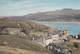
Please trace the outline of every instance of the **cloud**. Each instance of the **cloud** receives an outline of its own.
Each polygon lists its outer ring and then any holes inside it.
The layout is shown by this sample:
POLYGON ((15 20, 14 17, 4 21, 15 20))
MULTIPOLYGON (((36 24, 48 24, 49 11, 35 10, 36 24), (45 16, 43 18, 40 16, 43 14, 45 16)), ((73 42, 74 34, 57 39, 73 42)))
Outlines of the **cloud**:
POLYGON ((73 0, 74 1, 70 0, 0 0, 0 16, 4 16, 15 15, 23 15, 31 13, 39 12, 52 11, 58 9, 68 8, 72 8, 79 9, 80 7, 78 6, 80 6, 79 2, 80 4, 80 1, 79 0, 75 2, 77 3, 74 4, 75 1, 73 0), (64 4, 64 2, 65 2, 65 3, 64 4))

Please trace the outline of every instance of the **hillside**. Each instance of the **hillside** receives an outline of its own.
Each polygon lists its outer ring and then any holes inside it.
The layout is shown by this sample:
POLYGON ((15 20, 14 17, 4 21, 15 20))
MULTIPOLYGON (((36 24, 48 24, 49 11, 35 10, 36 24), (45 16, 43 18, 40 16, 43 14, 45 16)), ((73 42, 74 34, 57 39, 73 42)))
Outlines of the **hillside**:
POLYGON ((32 53, 35 54, 49 54, 49 51, 44 48, 41 46, 35 43, 34 45, 34 42, 31 41, 26 39, 22 39, 14 36, 1 36, 0 34, 0 54, 29 54, 27 53, 32 54, 32 53))
POLYGON ((49 54, 44 52, 32 51, 26 50, 15 48, 4 46, 0 46, 0 54, 26 54, 24 53, 29 54, 33 54, 31 53, 36 54, 49 54), (17 52, 16 53, 16 51, 17 51, 17 52))
POLYGON ((54 54, 80 54, 80 39, 76 39, 70 36, 68 37, 66 38, 68 38, 68 42, 64 43, 54 44, 55 43, 51 43, 48 45, 54 47, 50 50, 54 52, 54 54), (55 51, 58 50, 57 52, 55 51))
POLYGON ((62 30, 60 30, 46 26, 47 25, 38 24, 35 22, 34 22, 27 20, 15 20, 4 18, 3 20, 1 17, 0 22, 0 54, 52 54, 50 53, 55 54, 57 54, 58 52, 55 50, 53 49, 56 48, 57 50, 57 48, 61 50, 61 52, 58 53, 60 54, 60 53, 63 54, 61 53, 65 54, 65 50, 67 50, 68 53, 73 54, 77 54, 75 53, 79 54, 80 50, 80 40, 75 39, 71 37, 66 37, 68 38, 68 42, 65 42, 60 44, 56 44, 50 43, 49 45, 53 47, 53 48, 52 48, 49 50, 44 47, 41 45, 33 41, 32 42, 32 37, 37 37, 35 36, 39 37, 37 36, 42 36, 42 33, 44 36, 45 32, 53 32, 53 33, 61 31, 62 30))
POLYGON ((31 33, 32 31, 32 33, 39 32, 50 31, 54 31, 52 32, 57 31, 58 31, 58 30, 44 25, 35 23, 35 22, 30 21, 26 20, 22 21, 24 20, 14 20, 4 19, 0 19, 0 31, 1 31, 6 28, 21 28, 21 31, 27 34, 31 33))
POLYGON ((24 20, 16 20, 4 19, 0 19, 0 54, 26 54, 24 53, 29 54, 33 54, 31 53, 36 54, 50 54, 50 51, 45 48, 39 44, 37 44, 37 43, 32 41, 32 37, 33 37, 35 36, 31 34, 35 34, 36 37, 39 33, 40 35, 46 31, 47 32, 54 32, 58 31, 58 30, 44 25, 35 23, 35 22, 30 21, 26 20, 22 21, 24 20), (10 35, 10 32, 14 32, 12 33, 10 35), (25 33, 25 37, 24 35, 25 33), (15 32, 16 31, 18 32, 15 32))
POLYGON ((69 22, 67 21, 71 22, 74 21, 74 22, 78 21, 76 22, 80 22, 80 10, 78 10, 66 8, 65 9, 53 11, 42 12, 34 13, 22 16, 15 16, 1 17, 2 18, 8 18, 16 20, 16 19, 21 20, 28 20, 26 19, 30 20, 43 21, 64 21, 69 22))

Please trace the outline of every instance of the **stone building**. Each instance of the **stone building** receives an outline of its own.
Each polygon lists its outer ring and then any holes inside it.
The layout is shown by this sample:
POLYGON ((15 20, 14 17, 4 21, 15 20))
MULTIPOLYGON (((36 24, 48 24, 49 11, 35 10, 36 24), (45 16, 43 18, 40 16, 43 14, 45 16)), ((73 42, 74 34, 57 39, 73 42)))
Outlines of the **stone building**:
POLYGON ((44 47, 50 43, 57 43, 64 42, 64 40, 67 40, 67 36, 69 35, 67 30, 63 30, 65 31, 52 32, 54 33, 50 32, 46 32, 40 36, 37 36, 33 37, 33 41, 34 41, 44 46, 44 47))

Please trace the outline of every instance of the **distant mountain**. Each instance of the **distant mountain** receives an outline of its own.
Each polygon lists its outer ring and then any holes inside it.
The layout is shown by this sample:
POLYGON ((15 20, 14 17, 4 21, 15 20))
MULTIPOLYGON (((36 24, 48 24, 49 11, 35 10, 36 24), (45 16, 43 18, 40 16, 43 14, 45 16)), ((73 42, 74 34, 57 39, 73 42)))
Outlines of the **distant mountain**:
MULTIPOLYGON (((26 20, 24 19, 30 20, 43 21, 79 21, 80 23, 80 10, 71 9, 67 8, 65 8, 65 9, 53 11, 43 12, 34 13, 22 16, 13 16, 5 17, 6 18, 11 18, 15 20, 17 19, 20 20, 26 20)), ((2 17, 1 16, 1 18, 2 18, 2 17)), ((4 18, 4 17, 3 17, 3 18, 4 18)))
POLYGON ((27 19, 32 20, 47 21, 80 21, 80 10, 69 9, 67 8, 65 9, 53 11, 43 12, 34 13, 34 14, 25 15, 27 19))

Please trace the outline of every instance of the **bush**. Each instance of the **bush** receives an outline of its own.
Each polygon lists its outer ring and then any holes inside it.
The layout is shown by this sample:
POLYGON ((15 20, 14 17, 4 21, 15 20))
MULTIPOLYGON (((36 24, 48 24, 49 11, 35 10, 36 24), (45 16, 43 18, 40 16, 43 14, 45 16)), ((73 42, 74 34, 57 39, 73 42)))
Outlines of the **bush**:
POLYGON ((75 48, 79 48, 79 43, 78 42, 74 42, 74 46, 75 48))

